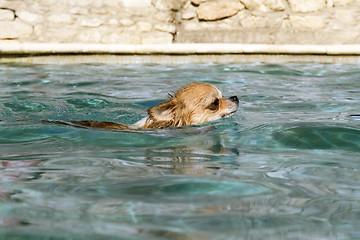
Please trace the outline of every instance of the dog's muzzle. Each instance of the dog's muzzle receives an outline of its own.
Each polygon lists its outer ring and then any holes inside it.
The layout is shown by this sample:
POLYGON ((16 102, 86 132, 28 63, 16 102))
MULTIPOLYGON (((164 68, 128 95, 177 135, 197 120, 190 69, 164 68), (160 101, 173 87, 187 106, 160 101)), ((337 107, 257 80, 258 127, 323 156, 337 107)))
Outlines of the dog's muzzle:
POLYGON ((228 105, 229 111, 231 112, 222 115, 222 118, 231 116, 235 113, 238 108, 239 104, 239 100, 237 96, 232 96, 228 98, 230 101, 228 105))
POLYGON ((229 99, 234 102, 239 103, 239 100, 237 96, 231 96, 229 99))

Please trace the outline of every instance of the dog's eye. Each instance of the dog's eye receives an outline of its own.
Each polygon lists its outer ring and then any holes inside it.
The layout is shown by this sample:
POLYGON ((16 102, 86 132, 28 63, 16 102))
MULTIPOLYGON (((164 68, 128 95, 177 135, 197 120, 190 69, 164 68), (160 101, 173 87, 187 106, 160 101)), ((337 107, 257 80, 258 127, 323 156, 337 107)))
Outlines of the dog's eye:
POLYGON ((219 99, 215 99, 214 102, 212 102, 208 108, 211 110, 215 111, 216 110, 219 108, 219 99))

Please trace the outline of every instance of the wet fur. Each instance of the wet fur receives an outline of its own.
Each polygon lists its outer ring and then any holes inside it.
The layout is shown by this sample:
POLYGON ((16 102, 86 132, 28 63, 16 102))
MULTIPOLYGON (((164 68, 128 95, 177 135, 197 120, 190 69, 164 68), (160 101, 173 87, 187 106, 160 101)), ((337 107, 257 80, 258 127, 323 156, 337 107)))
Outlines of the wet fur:
POLYGON ((161 129, 169 127, 173 127, 177 128, 189 125, 196 125, 230 116, 237 110, 239 102, 237 97, 233 96, 229 98, 223 98, 221 92, 213 85, 206 83, 195 82, 187 85, 178 90, 169 100, 152 107, 147 110, 148 116, 131 125, 127 125, 111 122, 105 122, 88 120, 78 121, 59 121, 43 120, 42 122, 59 124, 64 125, 69 125, 77 127, 83 127, 120 130, 153 129, 161 129))
POLYGON ((130 126, 136 128, 154 129, 170 127, 182 127, 187 125, 200 124, 232 115, 238 109, 238 100, 236 96, 228 98, 223 98, 221 93, 217 88, 210 84, 196 82, 185 86, 177 91, 174 96, 171 96, 171 99, 158 105, 148 108, 148 117, 130 126))

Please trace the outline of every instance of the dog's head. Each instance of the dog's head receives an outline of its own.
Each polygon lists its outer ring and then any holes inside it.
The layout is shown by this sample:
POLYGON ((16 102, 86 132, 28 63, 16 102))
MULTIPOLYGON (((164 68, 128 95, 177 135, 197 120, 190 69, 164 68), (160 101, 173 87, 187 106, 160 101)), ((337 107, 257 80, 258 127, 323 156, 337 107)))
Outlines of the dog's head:
POLYGON ((185 86, 176 92, 174 96, 171 96, 170 100, 149 108, 148 111, 149 119, 147 128, 162 128, 171 126, 178 127, 194 124, 199 124, 230 116, 237 110, 239 102, 237 97, 233 96, 229 98, 223 98, 221 93, 217 88, 210 84, 195 82, 185 86))

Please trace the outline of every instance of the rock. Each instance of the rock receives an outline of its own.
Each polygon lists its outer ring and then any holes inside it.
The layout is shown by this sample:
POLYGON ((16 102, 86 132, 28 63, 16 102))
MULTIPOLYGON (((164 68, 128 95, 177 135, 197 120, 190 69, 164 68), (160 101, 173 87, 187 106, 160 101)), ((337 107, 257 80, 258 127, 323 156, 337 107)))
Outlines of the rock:
POLYGON ((102 35, 99 30, 95 29, 89 29, 85 31, 81 31, 78 38, 79 38, 80 42, 89 43, 99 43, 101 41, 102 35))
POLYGON ((103 0, 104 4, 108 6, 115 7, 120 5, 119 2, 119 0, 103 0))
POLYGON ((43 25, 39 24, 35 24, 33 30, 34 28, 34 33, 36 36, 38 41, 43 42, 45 40, 44 36, 45 34, 43 25))
POLYGON ((25 37, 30 36, 33 32, 33 28, 32 26, 21 21, 16 19, 17 20, 13 21, 0 22, 0 30, 1 28, 0 35, 0 39, 17 39, 21 37, 25 37))
MULTIPOLYGON (((188 0, 151 0, 152 4, 156 9, 161 10, 166 10, 179 11, 185 3, 188 0)), ((134 0, 130 0, 132 1, 134 0)))
POLYGON ((197 16, 196 11, 186 11, 182 13, 182 19, 187 20, 189 20, 195 18, 197 16))
POLYGON ((241 20, 241 25, 245 28, 263 28, 267 27, 267 22, 265 18, 257 16, 248 16, 241 20))
POLYGON ((220 31, 225 30, 233 30, 237 28, 235 27, 239 27, 239 23, 237 22, 240 20, 225 21, 231 19, 226 19, 222 21, 204 21, 200 22, 192 21, 187 21, 183 23, 182 28, 179 29, 177 33, 182 30, 189 31, 195 31, 212 30, 216 31, 216 30, 220 31))
POLYGON ((122 0, 117 2, 121 2, 125 7, 128 7, 143 8, 150 7, 151 5, 151 0, 122 0))
POLYGON ((182 13, 182 19, 187 20, 195 18, 197 16, 196 12, 196 8, 193 6, 189 6, 189 7, 185 9, 182 13))
POLYGON ((201 28, 200 24, 196 23, 198 22, 191 21, 187 21, 183 23, 182 22, 182 26, 184 30, 189 31, 194 31, 201 30, 201 28))
POLYGON ((0 9, 0 21, 12 21, 16 18, 15 17, 14 11, 6 9, 0 9))
POLYGON ((103 9, 103 1, 101 0, 93 0, 91 1, 90 1, 93 7, 90 9, 91 11, 95 9, 103 9))
POLYGON ((347 9, 336 9, 335 12, 335 18, 341 23, 349 25, 357 25, 358 23, 355 18, 352 11, 347 9))
POLYGON ((116 31, 106 35, 104 35, 101 40, 102 43, 104 43, 119 44, 117 43, 126 44, 140 44, 141 42, 141 41, 140 37, 135 34, 137 33, 131 33, 129 32, 125 33, 117 31, 116 31))
POLYGON ((239 11, 244 9, 244 5, 238 0, 213 0, 215 1, 211 1, 203 3, 197 8, 197 15, 200 21, 201 20, 206 20, 210 21, 213 20, 217 20, 233 16, 234 15, 239 11))
POLYGON ((87 8, 78 7, 74 7, 69 10, 69 11, 71 14, 78 15, 87 15, 89 11, 88 10, 87 8))
POLYGON ((48 16, 48 21, 52 23, 61 24, 72 24, 74 21, 73 17, 69 14, 64 13, 60 13, 56 14, 55 13, 48 16))
POLYGON ((103 7, 93 7, 95 8, 91 8, 90 11, 92 13, 96 14, 100 14, 105 15, 109 13, 108 9, 103 7))
POLYGON ((292 11, 301 13, 305 13, 318 11, 322 9, 326 6, 326 4, 325 0, 288 0, 290 6, 292 11))
POLYGON ((332 31, 331 33, 331 37, 330 35, 329 38, 333 38, 334 44, 353 44, 358 43, 358 40, 360 36, 359 32, 357 31, 346 30, 342 29, 342 31, 335 32, 335 35, 332 31))
POLYGON ((304 29, 315 29, 324 28, 325 26, 325 22, 323 17, 321 16, 291 16, 289 17, 291 25, 295 28, 304 29))
POLYGON ((176 32, 176 28, 174 24, 157 24, 156 26, 155 24, 155 29, 162 32, 166 32, 174 34, 176 32))
POLYGON ((172 11, 157 11, 154 17, 157 20, 161 22, 173 22, 175 18, 175 13, 174 15, 172 11))
POLYGON ((280 31, 275 34, 277 40, 276 40, 275 44, 285 44, 289 43, 300 44, 324 44, 324 40, 328 44, 352 44, 356 43, 359 38, 359 33, 355 31, 344 30, 340 31, 331 31, 325 30, 321 31, 305 30, 299 30, 297 31, 280 31))
POLYGON ((89 1, 87 0, 73 0, 69 1, 69 3, 70 5, 81 6, 85 7, 89 5, 89 1))
POLYGON ((355 1, 353 0, 333 0, 333 3, 335 7, 340 6, 344 6, 348 5, 353 2, 355 1))
POLYGON ((108 24, 111 26, 118 26, 119 25, 119 21, 115 18, 111 18, 108 20, 108 24))
POLYGON ((200 5, 200 4, 208 1, 210 0, 191 0, 191 3, 196 6, 200 5))
POLYGON ((266 5, 269 6, 270 9, 276 11, 284 11, 285 9, 285 5, 283 1, 279 0, 268 0, 267 2, 266 0, 266 5))
POLYGON ((285 10, 285 6, 282 0, 241 0, 241 2, 245 5, 246 9, 253 10, 259 10, 265 12, 269 11, 270 10, 277 11, 281 11, 285 10))
POLYGON ((19 10, 21 11, 17 11, 16 14, 18 18, 25 22, 32 23, 39 23, 43 22, 43 16, 38 14, 33 13, 25 10, 19 10))
POLYGON ((130 19, 122 19, 119 21, 120 25, 127 27, 134 25, 134 21, 130 19))
POLYGON ((95 17, 89 18, 91 17, 88 17, 81 19, 80 24, 80 26, 87 27, 95 28, 101 26, 103 23, 101 19, 95 17))
POLYGON ((331 8, 335 5, 334 4, 333 0, 327 0, 326 2, 326 6, 330 8, 331 8))
POLYGON ((173 35, 169 33, 161 32, 154 32, 156 33, 152 33, 148 36, 143 38, 141 42, 143 44, 169 44, 173 42, 173 35))
POLYGON ((46 29, 45 36, 45 40, 48 42, 70 42, 75 41, 74 38, 77 32, 78 33, 79 31, 80 30, 74 27, 64 26, 59 26, 61 27, 55 26, 57 27, 51 27, 46 29))
POLYGON ((120 36, 121 33, 115 32, 113 32, 107 35, 104 35, 101 40, 102 43, 119 43, 121 39, 120 36))
POLYGON ((152 24, 149 22, 138 22, 137 25, 137 29, 141 32, 150 32, 152 29, 152 24))
POLYGON ((8 10, 13 9, 13 10, 22 8, 26 6, 26 3, 24 1, 20 0, 15 0, 11 1, 7 0, 0 0, 0 8, 2 9, 4 9, 8 10))

